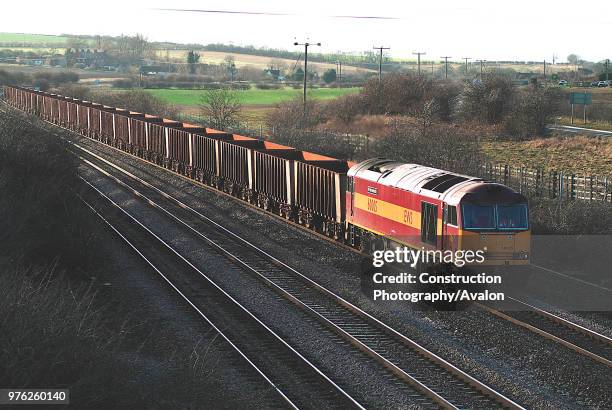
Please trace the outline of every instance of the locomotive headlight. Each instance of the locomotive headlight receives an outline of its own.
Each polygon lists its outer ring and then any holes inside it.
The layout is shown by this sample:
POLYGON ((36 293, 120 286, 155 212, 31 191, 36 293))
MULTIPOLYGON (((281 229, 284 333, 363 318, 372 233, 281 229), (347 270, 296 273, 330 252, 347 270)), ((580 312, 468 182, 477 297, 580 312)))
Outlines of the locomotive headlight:
POLYGON ((513 259, 520 259, 525 260, 529 259, 529 253, 525 251, 519 251, 521 252, 517 252, 513 253, 513 259))

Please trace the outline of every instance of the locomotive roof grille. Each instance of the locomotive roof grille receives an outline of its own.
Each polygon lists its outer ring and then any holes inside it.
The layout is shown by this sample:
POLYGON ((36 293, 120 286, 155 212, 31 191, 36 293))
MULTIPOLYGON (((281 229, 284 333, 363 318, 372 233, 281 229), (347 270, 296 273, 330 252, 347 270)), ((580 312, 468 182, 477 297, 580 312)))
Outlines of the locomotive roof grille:
POLYGON ((442 180, 443 177, 439 177, 440 181, 436 185, 431 188, 426 188, 433 191, 441 193, 458 184, 468 180, 469 178, 461 176, 455 175, 448 175, 451 177, 442 180))

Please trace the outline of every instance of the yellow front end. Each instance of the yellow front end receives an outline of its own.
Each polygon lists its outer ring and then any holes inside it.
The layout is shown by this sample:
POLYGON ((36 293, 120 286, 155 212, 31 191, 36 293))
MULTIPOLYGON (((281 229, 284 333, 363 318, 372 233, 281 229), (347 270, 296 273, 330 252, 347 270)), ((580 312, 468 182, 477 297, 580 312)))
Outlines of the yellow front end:
POLYGON ((479 265, 489 266, 512 265, 528 265, 530 261, 530 239, 531 235, 529 230, 512 232, 513 231, 503 232, 498 231, 484 232, 477 232, 465 230, 460 230, 459 235, 459 248, 463 250, 484 251, 485 261, 479 265))

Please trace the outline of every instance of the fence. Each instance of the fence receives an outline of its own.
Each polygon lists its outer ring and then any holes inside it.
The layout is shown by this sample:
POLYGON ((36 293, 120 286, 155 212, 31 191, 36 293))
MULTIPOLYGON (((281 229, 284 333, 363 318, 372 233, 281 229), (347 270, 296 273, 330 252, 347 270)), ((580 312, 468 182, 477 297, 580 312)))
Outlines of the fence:
POLYGON ((594 200, 612 202, 612 182, 608 176, 586 176, 556 171, 544 172, 543 170, 524 167, 514 167, 509 165, 488 163, 482 167, 483 171, 482 177, 493 181, 502 183, 511 187, 524 194, 551 198, 579 200, 594 200))

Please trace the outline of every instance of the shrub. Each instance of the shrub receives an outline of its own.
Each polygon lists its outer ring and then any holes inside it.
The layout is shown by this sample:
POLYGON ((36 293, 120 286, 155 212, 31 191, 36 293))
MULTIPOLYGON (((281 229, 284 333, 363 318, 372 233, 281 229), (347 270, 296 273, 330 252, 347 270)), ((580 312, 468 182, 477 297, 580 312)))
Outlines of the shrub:
POLYGON ((489 75, 484 77, 484 81, 476 80, 466 84, 458 100, 458 116, 463 119, 469 121, 475 120, 484 123, 492 124, 501 122, 510 110, 512 103, 515 91, 509 78, 495 75, 489 75))
POLYGON ((520 93, 517 97, 505 124, 506 130, 516 137, 526 137, 545 134, 546 126, 558 111, 561 98, 561 92, 556 88, 537 88, 533 87, 520 93))
POLYGON ((379 140, 375 146, 375 155, 410 163, 414 163, 471 175, 479 175, 482 162, 479 139, 451 126, 434 126, 419 128, 397 119, 392 124, 392 128, 387 135, 379 140))
POLYGON ((92 94, 92 100, 106 105, 159 116, 170 118, 176 117, 178 113, 176 108, 172 105, 154 96, 148 92, 143 90, 131 90, 122 92, 109 92, 99 91, 92 94))
POLYGON ((133 88, 137 85, 136 79, 132 78, 122 78, 120 79, 115 80, 112 82, 112 86, 116 88, 122 88, 126 89, 133 88))
POLYGON ((325 108, 322 104, 314 100, 308 100, 305 107, 301 99, 295 99, 295 100, 283 103, 278 105, 268 113, 266 121, 269 128, 282 129, 286 130, 293 129, 311 129, 324 121, 326 117, 325 108))
POLYGON ((277 90, 282 88, 282 86, 281 84, 271 83, 257 83, 256 86, 257 89, 266 90, 277 90))

